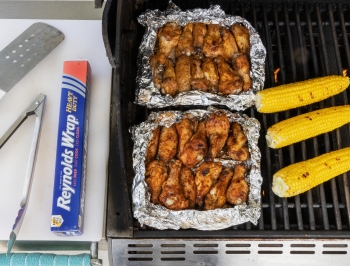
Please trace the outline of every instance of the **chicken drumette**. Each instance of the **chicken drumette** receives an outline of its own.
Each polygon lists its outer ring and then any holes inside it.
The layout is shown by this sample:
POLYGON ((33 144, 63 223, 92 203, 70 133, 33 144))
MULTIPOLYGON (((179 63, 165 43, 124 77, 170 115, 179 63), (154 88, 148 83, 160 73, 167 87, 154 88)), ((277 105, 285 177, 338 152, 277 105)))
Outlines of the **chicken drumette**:
POLYGON ((209 24, 206 36, 204 37, 203 46, 203 53, 204 53, 206 57, 216 57, 223 54, 223 49, 222 38, 220 32, 220 26, 216 24, 209 24))
POLYGON ((185 118, 180 121, 180 122, 175 124, 179 139, 178 146, 177 157, 179 158, 181 154, 183 151, 184 146, 192 137, 195 133, 197 129, 198 123, 196 120, 189 118, 185 118))
POLYGON ((199 165, 197 169, 195 171, 195 182, 197 190, 196 193, 196 204, 200 207, 202 207, 204 202, 204 197, 206 196, 213 184, 218 178, 221 172, 222 168, 222 164, 219 162, 203 162, 203 163, 199 165))
POLYGON ((207 33, 207 26, 203 23, 194 23, 193 30, 193 46, 195 54, 196 54, 201 57, 202 57, 202 50, 204 38, 207 33))
POLYGON ((248 58, 245 54, 240 53, 236 53, 238 54, 235 54, 232 60, 232 65, 233 67, 242 78, 243 82, 243 91, 247 91, 252 85, 252 81, 250 75, 250 64, 248 58))
POLYGON ((151 202, 155 204, 159 204, 159 196, 162 190, 162 185, 166 179, 168 175, 167 174, 167 168, 164 162, 156 160, 154 160, 149 163, 146 167, 145 180, 150 190, 151 196, 151 202))
POLYGON ((232 159, 242 161, 246 161, 249 157, 249 153, 247 145, 246 147, 247 140, 246 136, 245 136, 239 123, 235 122, 234 124, 233 122, 231 129, 232 129, 232 133, 230 135, 227 140, 226 147, 227 145, 228 154, 232 159))
POLYGON ((155 158, 157 154, 158 145, 159 141, 160 127, 157 127, 153 132, 153 134, 151 139, 148 144, 148 147, 146 153, 145 159, 145 163, 147 163, 155 159, 155 158))
POLYGON ((162 82, 161 87, 161 93, 164 94, 169 94, 172 96, 174 96, 177 92, 178 88, 178 84, 177 84, 175 72, 174 65, 173 61, 171 59, 167 59, 165 63, 165 68, 162 82))
POLYGON ((180 181, 183 186, 185 198, 189 200, 189 208, 193 209, 195 207, 196 193, 196 186, 194 176, 191 170, 191 169, 188 168, 184 166, 182 166, 180 173, 180 181))
POLYGON ((178 92, 182 92, 189 91, 191 88, 191 62, 190 57, 185 55, 181 55, 177 60, 176 62, 175 71, 176 75, 176 79, 178 86, 178 92))
POLYGON ((201 60, 195 57, 191 57, 191 72, 192 78, 191 85, 192 89, 197 90, 204 91, 204 92, 208 91, 209 87, 209 82, 205 77, 204 73, 201 67, 201 60))
POLYGON ((162 186, 162 191, 159 197, 160 202, 169 209, 174 210, 181 210, 189 208, 189 200, 185 198, 184 190, 182 185, 180 181, 181 162, 178 160, 174 160, 169 162, 169 173, 168 177, 162 186))
POLYGON ((205 204, 204 208, 207 210, 212 210, 218 208, 222 208, 226 203, 226 192, 231 180, 233 175, 233 171, 229 168, 225 167, 222 171, 217 181, 214 186, 210 189, 209 193, 205 196, 205 204))
POLYGON ((230 65, 226 62, 222 56, 218 56, 215 60, 217 64, 218 71, 220 79, 219 80, 218 90, 221 94, 226 95, 233 94, 237 94, 242 91, 243 85, 243 81, 242 79, 237 72, 238 71, 233 70, 230 65))
POLYGON ((160 137, 159 135, 158 153, 159 159, 167 163, 176 155, 177 151, 178 141, 178 137, 175 125, 173 125, 168 128, 164 126, 164 127, 161 128, 160 137))
POLYGON ((226 142, 228 136, 230 125, 229 121, 225 113, 219 114, 217 114, 211 113, 206 123, 206 136, 208 137, 209 141, 209 150, 207 155, 205 158, 206 161, 212 161, 221 150, 224 146, 226 142))
POLYGON ((243 165, 235 165, 233 177, 231 183, 228 188, 226 194, 226 198, 228 203, 235 205, 240 205, 247 201, 248 193, 248 185, 244 178, 246 171, 246 167, 243 165))
POLYGON ((191 168, 198 164, 203 159, 206 154, 208 150, 208 148, 205 129, 205 122, 203 121, 199 123, 197 131, 192 137, 184 146, 182 153, 179 156, 179 158, 184 165, 190 168, 191 168))
POLYGON ((193 28, 194 24, 192 23, 188 23, 183 29, 183 31, 180 37, 177 48, 178 48, 178 53, 188 55, 186 56, 190 56, 193 53, 194 49, 192 45, 193 41, 193 36, 192 31, 193 33, 193 28))

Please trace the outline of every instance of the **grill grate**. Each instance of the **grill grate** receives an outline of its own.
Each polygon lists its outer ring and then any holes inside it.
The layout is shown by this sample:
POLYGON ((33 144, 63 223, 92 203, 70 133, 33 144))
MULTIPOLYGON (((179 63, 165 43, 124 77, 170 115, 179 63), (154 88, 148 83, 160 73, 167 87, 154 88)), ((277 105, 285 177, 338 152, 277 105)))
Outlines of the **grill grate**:
MULTIPOLYGON (((116 68, 114 72, 111 123, 111 138, 109 179, 107 237, 157 238, 172 237, 176 238, 245 237, 269 237, 280 238, 291 237, 346 238, 350 237, 350 213, 349 174, 344 174, 301 195, 292 198, 284 199, 275 196, 271 190, 271 178, 274 172, 285 166, 340 148, 350 146, 350 123, 335 131, 277 150, 267 149, 264 138, 267 128, 280 120, 316 109, 337 105, 348 104, 349 90, 322 102, 309 106, 275 114, 261 115, 253 108, 246 111, 249 116, 256 117, 262 124, 261 136, 259 142, 262 155, 261 169, 263 178, 262 193, 262 214, 257 225, 248 223, 220 231, 172 230, 159 231, 142 225, 131 218, 130 192, 133 175, 131 155, 133 145, 127 130, 130 126, 144 121, 152 110, 132 104, 134 100, 136 69, 135 64, 139 46, 144 30, 135 20, 138 15, 147 9, 166 9, 166 1, 140 1, 138 5, 128 1, 118 1, 117 13, 116 48, 116 68), (125 10, 132 10, 129 15, 125 10), (116 204, 123 201, 127 204, 116 204)), ((226 12, 246 18, 258 31, 267 50, 265 88, 282 84, 333 74, 342 74, 343 70, 350 72, 350 51, 349 47, 350 25, 350 4, 342 1, 325 4, 315 2, 306 4, 285 2, 263 3, 259 1, 242 2, 216 1, 172 1, 183 9, 198 7, 206 8, 212 3, 219 3, 226 12)), ((188 110, 186 106, 179 110, 188 110)))

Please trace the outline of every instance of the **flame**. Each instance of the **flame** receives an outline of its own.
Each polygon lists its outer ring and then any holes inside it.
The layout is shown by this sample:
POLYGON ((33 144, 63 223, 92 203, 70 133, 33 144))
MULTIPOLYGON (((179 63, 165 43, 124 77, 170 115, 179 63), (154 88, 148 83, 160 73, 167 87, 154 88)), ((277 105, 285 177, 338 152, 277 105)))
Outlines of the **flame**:
POLYGON ((278 83, 278 74, 280 70, 280 68, 277 68, 274 72, 274 82, 277 83, 278 83))
POLYGON ((344 77, 347 76, 347 69, 343 69, 342 72, 344 77))

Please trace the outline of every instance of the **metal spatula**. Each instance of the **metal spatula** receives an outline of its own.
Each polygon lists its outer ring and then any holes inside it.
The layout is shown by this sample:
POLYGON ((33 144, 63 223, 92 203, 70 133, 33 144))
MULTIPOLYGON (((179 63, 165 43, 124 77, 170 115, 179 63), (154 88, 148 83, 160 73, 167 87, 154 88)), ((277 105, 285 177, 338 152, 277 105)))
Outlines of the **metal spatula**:
POLYGON ((6 92, 7 92, 30 71, 45 57, 61 43, 64 39, 64 34, 57 29, 47 24, 39 22, 34 24, 31 26, 21 34, 0 52, 0 100, 6 92))

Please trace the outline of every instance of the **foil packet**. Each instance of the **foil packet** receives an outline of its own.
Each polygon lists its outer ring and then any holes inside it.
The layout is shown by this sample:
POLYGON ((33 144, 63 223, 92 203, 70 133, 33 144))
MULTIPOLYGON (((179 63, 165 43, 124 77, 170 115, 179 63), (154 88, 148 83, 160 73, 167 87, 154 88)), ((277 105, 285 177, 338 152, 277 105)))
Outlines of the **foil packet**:
MULTIPOLYGON (((249 221, 256 225, 261 213, 261 191, 262 179, 260 168, 261 155, 258 147, 258 143, 260 124, 255 118, 251 118, 244 114, 230 112, 225 110, 208 107, 208 110, 190 110, 185 112, 177 111, 172 111, 152 112, 146 121, 130 129, 134 143, 133 156, 133 166, 135 174, 132 187, 133 212, 136 219, 141 223, 161 230, 168 229, 180 229, 193 228, 201 230, 217 230, 244 223, 249 221), (194 119, 201 120, 208 117, 211 113, 217 113, 224 112, 227 116, 230 122, 237 122, 241 125, 245 135, 247 136, 250 157, 245 163, 247 167, 247 173, 246 180, 249 186, 249 193, 247 202, 230 208, 221 208, 213 210, 196 210, 192 209, 177 211, 170 210, 160 205, 156 205, 150 202, 150 194, 148 186, 145 180, 145 156, 148 144, 153 134, 153 130, 159 126, 164 126, 169 127, 173 124, 181 121, 184 116, 192 116, 194 119)), ((238 163, 243 162, 222 158, 217 158, 213 161, 219 161, 225 166, 233 166, 238 163)))
POLYGON ((265 64, 266 50, 256 30, 252 27, 250 23, 241 17, 226 15, 224 11, 217 5, 212 6, 208 9, 197 9, 182 11, 170 1, 168 9, 164 11, 154 10, 148 10, 143 14, 139 16, 138 21, 141 25, 145 26, 146 30, 139 48, 139 54, 137 63, 138 69, 136 84, 136 104, 145 105, 149 108, 160 108, 169 106, 188 105, 224 105, 231 109, 240 111, 248 108, 254 104, 254 96, 256 92, 263 89, 265 77, 265 64), (247 92, 243 92, 237 95, 233 94, 226 96, 221 96, 217 94, 195 90, 179 93, 174 98, 169 95, 162 95, 159 89, 154 86, 151 68, 149 60, 154 51, 158 29, 168 22, 175 22, 184 27, 189 22, 202 22, 208 24, 217 24, 228 27, 234 24, 239 23, 245 26, 249 31, 251 48, 250 53, 251 69, 250 73, 253 83, 252 87, 247 92))

